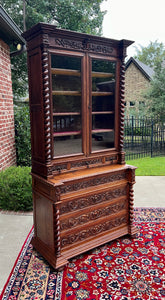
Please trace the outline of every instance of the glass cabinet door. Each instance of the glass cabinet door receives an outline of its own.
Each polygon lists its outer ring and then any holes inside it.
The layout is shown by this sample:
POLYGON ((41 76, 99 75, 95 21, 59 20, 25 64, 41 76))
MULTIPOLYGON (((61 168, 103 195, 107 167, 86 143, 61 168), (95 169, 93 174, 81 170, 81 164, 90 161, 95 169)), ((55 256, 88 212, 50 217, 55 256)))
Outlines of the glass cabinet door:
POLYGON ((52 87, 53 117, 53 139, 54 155, 55 157, 59 156, 68 155, 79 153, 82 153, 82 136, 81 113, 81 72, 81 57, 76 57, 60 55, 52 55, 51 58, 52 87))
POLYGON ((116 63, 108 60, 92 59, 92 152, 95 151, 106 150, 104 149, 114 148, 115 138, 114 133, 115 127, 114 129, 115 105, 115 83, 116 63))

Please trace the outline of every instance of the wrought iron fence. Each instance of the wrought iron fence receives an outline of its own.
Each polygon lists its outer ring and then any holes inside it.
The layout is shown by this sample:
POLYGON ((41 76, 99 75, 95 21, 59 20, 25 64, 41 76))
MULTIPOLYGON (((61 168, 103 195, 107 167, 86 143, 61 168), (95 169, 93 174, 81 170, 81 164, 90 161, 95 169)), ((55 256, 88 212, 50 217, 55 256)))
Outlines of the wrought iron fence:
POLYGON ((134 159, 148 156, 152 157, 157 156, 164 156, 165 154, 165 119, 163 123, 158 120, 159 119, 143 118, 138 118, 132 117, 130 118, 126 118, 125 120, 124 135, 124 150, 126 153, 126 160, 130 159, 134 159))

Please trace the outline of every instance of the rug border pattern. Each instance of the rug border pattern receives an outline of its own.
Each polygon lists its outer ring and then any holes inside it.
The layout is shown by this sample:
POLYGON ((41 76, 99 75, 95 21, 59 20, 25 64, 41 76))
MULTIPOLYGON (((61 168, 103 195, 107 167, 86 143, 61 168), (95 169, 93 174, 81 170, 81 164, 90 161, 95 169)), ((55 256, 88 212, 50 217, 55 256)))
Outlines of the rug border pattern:
MULTIPOLYGON (((12 269, 10 273, 6 283, 3 288, 0 296, 0 300, 7 300, 13 284, 16 277, 24 256, 27 250, 31 240, 34 233, 34 228, 33 225, 21 249, 12 269)), ((164 213, 164 217, 165 215, 165 208, 147 207, 138 207, 134 208, 135 218, 134 222, 136 223, 145 222, 165 222, 165 218, 162 218, 162 220, 161 220, 161 216, 152 220, 151 219, 147 220, 144 216, 140 219, 136 218, 136 213, 145 212, 149 211, 151 215, 152 212, 158 211, 158 213, 164 213)), ((55 300, 61 300, 62 290, 63 271, 59 271, 57 275, 56 287, 55 292, 55 300)))

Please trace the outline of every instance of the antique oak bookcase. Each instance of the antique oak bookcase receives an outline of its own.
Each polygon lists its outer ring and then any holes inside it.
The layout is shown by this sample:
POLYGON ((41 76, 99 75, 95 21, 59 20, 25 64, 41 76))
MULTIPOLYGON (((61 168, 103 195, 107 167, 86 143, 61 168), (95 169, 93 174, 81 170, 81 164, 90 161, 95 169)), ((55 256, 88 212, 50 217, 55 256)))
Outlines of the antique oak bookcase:
POLYGON ((126 48, 133 43, 127 40, 116 40, 59 29, 55 26, 43 23, 39 23, 23 34, 27 42, 29 81, 30 109, 31 123, 32 161, 33 196, 34 206, 34 237, 32 242, 34 246, 53 267, 57 269, 65 265, 70 258, 81 253, 126 234, 134 235, 137 231, 133 224, 133 185, 135 181, 135 167, 125 164, 125 155, 123 151, 124 119, 124 61, 126 54, 126 48))

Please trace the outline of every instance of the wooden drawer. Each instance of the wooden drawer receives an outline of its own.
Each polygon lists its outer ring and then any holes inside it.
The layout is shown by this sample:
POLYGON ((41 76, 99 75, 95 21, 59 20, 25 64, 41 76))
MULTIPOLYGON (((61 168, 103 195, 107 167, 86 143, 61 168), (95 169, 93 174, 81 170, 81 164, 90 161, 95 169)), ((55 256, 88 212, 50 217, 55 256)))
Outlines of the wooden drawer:
POLYGON ((78 227, 82 225, 98 219, 101 218, 105 217, 110 216, 124 209, 128 209, 128 202, 126 197, 122 197, 116 200, 110 200, 94 206, 90 206, 80 210, 75 213, 71 213, 60 215, 60 226, 61 232, 65 231, 66 230, 78 227))
POLYGON ((121 181, 123 182, 118 182, 101 186, 102 185, 99 185, 94 188, 89 188, 82 192, 81 191, 65 195, 65 196, 61 195, 60 200, 60 215, 61 215, 83 209, 91 206, 95 206, 100 203, 104 203, 104 201, 106 206, 106 202, 111 201, 117 198, 125 196, 128 194, 128 185, 126 181, 121 181))
POLYGON ((81 215, 76 219, 81 222, 83 219, 83 224, 77 224, 77 226, 71 228, 66 230, 62 230, 61 233, 61 249, 65 248, 66 247, 71 247, 71 246, 80 244, 85 241, 86 242, 91 239, 96 239, 100 236, 107 232, 111 232, 111 230, 113 230, 117 229, 122 226, 128 224, 128 216, 126 208, 127 204, 127 201, 123 201, 120 206, 118 203, 118 207, 121 207, 125 206, 125 209, 120 209, 117 213, 113 213, 109 215, 104 213, 106 213, 112 208, 108 207, 103 209, 100 218, 98 211, 100 210, 95 210, 85 215, 81 215), (91 216, 92 215, 93 216, 94 214, 94 219, 87 220, 87 218, 91 216), (88 222, 84 222, 84 220, 86 221, 88 222))

